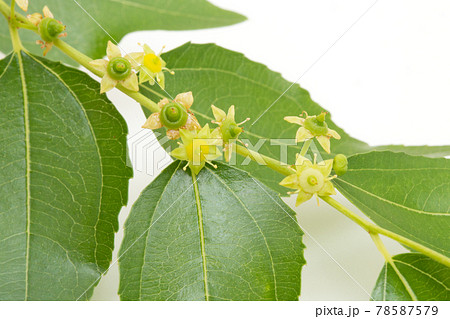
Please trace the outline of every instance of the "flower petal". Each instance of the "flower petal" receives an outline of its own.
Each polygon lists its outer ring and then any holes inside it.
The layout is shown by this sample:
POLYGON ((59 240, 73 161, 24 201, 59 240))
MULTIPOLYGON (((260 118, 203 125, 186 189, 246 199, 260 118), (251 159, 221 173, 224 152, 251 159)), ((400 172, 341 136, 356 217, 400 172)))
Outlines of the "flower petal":
POLYGON ((106 73, 107 71, 107 66, 109 62, 107 60, 101 59, 96 59, 98 60, 93 60, 89 62, 90 65, 97 70, 103 73, 106 73))
POLYGON ((146 44, 143 45, 144 53, 147 54, 155 54, 155 52, 146 44))
POLYGON ((162 109, 164 106, 170 102, 167 98, 165 98, 161 99, 158 103, 157 106, 162 109))
POLYGON ((298 194, 298 196, 296 202, 296 206, 298 206, 304 202, 308 201, 312 196, 314 194, 305 193, 307 192, 300 191, 298 194))
POLYGON ((285 120, 290 123, 301 125, 303 125, 305 120, 305 119, 300 117, 294 116, 287 116, 283 118, 285 119, 283 120, 285 120))
POLYGON ((331 160, 326 160, 321 162, 316 165, 318 170, 321 172, 324 177, 328 177, 330 174, 332 169, 333 163, 333 159, 329 159, 331 160))
POLYGON ((107 74, 105 74, 101 81, 101 88, 100 93, 104 93, 112 89, 117 85, 118 81, 113 79, 107 74))
POLYGON ((28 0, 15 0, 16 3, 23 11, 27 11, 28 7, 28 0))
POLYGON ((325 151, 329 154, 330 152, 330 138, 326 136, 318 136, 316 137, 319 143, 325 151))
POLYGON ((318 193, 319 196, 323 196, 336 195, 336 193, 335 189, 333 185, 330 181, 326 181, 324 184, 324 185, 320 191, 318 193))
POLYGON ((187 145, 191 143, 194 137, 194 133, 192 133, 192 131, 187 130, 183 129, 179 129, 180 136, 184 145, 187 145))
POLYGON ((298 155, 296 159, 295 166, 301 166, 307 168, 309 168, 313 166, 312 162, 307 158, 300 155, 298 155))
POLYGON ((142 127, 142 128, 151 129, 153 129, 152 130, 161 128, 163 126, 160 120, 159 113, 154 113, 150 115, 142 127))
POLYGON ((32 23, 37 26, 43 18, 41 14, 39 13, 34 13, 30 15, 27 15, 27 19, 32 23))
POLYGON ((143 64, 144 57, 144 53, 142 52, 137 52, 133 53, 130 53, 124 56, 131 64, 132 68, 136 69, 140 66, 139 65, 143 64))
POLYGON ((227 114, 222 110, 213 105, 211 105, 212 110, 214 117, 217 122, 221 122, 226 119, 227 114))
POLYGON ((108 59, 110 60, 116 57, 120 57, 122 56, 119 48, 114 44, 110 41, 108 41, 107 50, 106 52, 107 54, 108 59))
POLYGON ((193 97, 192 92, 184 92, 186 93, 181 93, 176 96, 174 100, 174 101, 183 105, 188 111, 191 106, 192 106, 194 100, 193 97))
POLYGON ((188 118, 185 125, 183 126, 188 130, 197 130, 201 129, 201 127, 198 121, 194 115, 189 113, 188 114, 188 118))
POLYGON ((197 137, 200 138, 209 138, 210 136, 210 130, 208 122, 199 132, 198 130, 197 137))
POLYGON ((166 135, 169 139, 174 140, 180 138, 180 135, 179 130, 172 129, 174 130, 167 130, 166 135))
POLYGON ((170 155, 176 158, 176 159, 183 160, 189 160, 187 154, 185 147, 179 147, 171 151, 170 155))
POLYGON ((327 135, 336 139, 340 139, 342 137, 334 130, 328 129, 327 135))
POLYGON ((312 133, 310 131, 303 127, 301 127, 297 130, 296 137, 296 142, 302 142, 306 140, 310 139, 314 137, 312 133))
POLYGON ((43 10, 44 16, 45 17, 55 18, 54 17, 52 13, 48 7, 49 6, 44 6, 43 10))
POLYGON ((165 77, 163 72, 162 71, 156 74, 156 79, 160 87, 164 90, 165 86, 165 77))
POLYGON ((121 81, 121 84, 127 89, 135 92, 139 91, 138 79, 136 73, 135 74, 133 70, 131 73, 125 80, 121 81))
POLYGON ((152 72, 145 67, 141 67, 140 69, 139 76, 139 84, 149 81, 150 86, 155 84, 154 75, 152 72))
POLYGON ((235 107, 233 104, 228 110, 227 119, 228 119, 234 122, 235 118, 235 107))
POLYGON ((298 176, 297 174, 293 174, 284 178, 279 184, 282 186, 287 187, 293 189, 299 189, 300 187, 299 183, 298 176))

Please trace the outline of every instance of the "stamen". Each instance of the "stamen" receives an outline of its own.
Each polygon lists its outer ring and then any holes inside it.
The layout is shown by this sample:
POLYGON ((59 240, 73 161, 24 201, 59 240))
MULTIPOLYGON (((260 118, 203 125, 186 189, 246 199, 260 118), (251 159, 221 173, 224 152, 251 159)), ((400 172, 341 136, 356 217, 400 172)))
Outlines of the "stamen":
POLYGON ((213 168, 217 169, 218 167, 218 166, 209 161, 206 161, 206 163, 207 163, 213 167, 213 168))
POLYGON ((238 139, 237 141, 239 142, 244 146, 248 148, 249 144, 248 143, 244 143, 242 140, 238 139))
POLYGON ((335 175, 333 176, 332 176, 329 178, 328 179, 329 181, 338 177, 339 176, 335 175))
POLYGON ((240 126, 245 123, 249 121, 250 119, 251 118, 246 118, 245 120, 239 123, 236 124, 239 126, 240 126))

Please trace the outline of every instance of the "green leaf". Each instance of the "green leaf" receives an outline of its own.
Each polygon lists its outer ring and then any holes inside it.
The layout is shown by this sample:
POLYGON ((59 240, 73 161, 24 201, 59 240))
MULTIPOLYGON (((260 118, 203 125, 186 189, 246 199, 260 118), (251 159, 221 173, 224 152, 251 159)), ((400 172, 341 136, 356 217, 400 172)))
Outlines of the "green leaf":
POLYGON ((296 221, 295 213, 279 199, 277 195, 243 171, 218 163, 218 169, 204 168, 198 175, 198 187, 193 185, 192 176, 181 169, 185 163, 176 161, 163 171, 143 192, 134 205, 125 226, 125 236, 120 253, 120 285, 119 292, 122 300, 297 300, 300 293, 301 268, 305 263, 303 256, 302 232, 296 221))
MULTIPOLYGON (((312 100, 309 93, 298 85, 287 81, 278 73, 271 71, 264 65, 248 60, 243 54, 231 51, 212 44, 194 44, 188 43, 163 55, 168 67, 175 71, 175 75, 166 75, 166 93, 155 86, 144 85, 140 91, 155 101, 168 96, 175 97, 178 93, 192 91, 194 96, 194 104, 191 109, 203 125, 213 119, 211 104, 226 110, 232 105, 236 105, 236 118, 238 122, 250 117, 251 121, 244 125, 245 131, 239 138, 248 139, 250 146, 263 143, 261 147, 254 149, 265 155, 291 163, 295 163, 295 154, 299 153, 302 145, 293 145, 298 125, 287 123, 283 118, 288 115, 299 115, 303 110, 311 114, 317 114, 325 110, 312 100), (282 152, 287 153, 287 157, 283 158, 282 152)), ((341 140, 331 140, 333 154, 329 155, 321 152, 325 159, 340 153, 348 155, 370 151, 371 147, 365 143, 351 137, 340 128, 327 115, 327 122, 331 128, 337 130, 341 136, 341 140)), ((268 168, 252 162, 243 164, 243 158, 237 157, 238 167, 247 171, 273 189, 286 194, 287 189, 278 185, 282 176, 268 168)), ((400 146, 384 146, 385 148, 408 152, 412 148, 400 146)), ((176 148, 176 142, 169 142, 164 138, 164 147, 169 150, 176 148)), ((413 153, 430 152, 426 146, 419 149, 412 149, 413 153)), ((450 147, 438 150, 450 155, 450 147)), ((165 136, 164 129, 157 131, 161 138, 165 136)), ((317 147, 321 150, 320 144, 316 143, 317 147)), ((147 117, 149 112, 145 110, 147 117)))
POLYGON ((397 152, 403 152, 410 155, 423 156, 434 158, 444 157, 450 155, 450 145, 438 146, 415 146, 393 145, 387 145, 383 146, 376 146, 371 149, 376 150, 384 151, 382 150, 397 152))
MULTIPOLYGON (((61 20, 67 27, 67 42, 82 52, 94 59, 103 57, 105 54, 107 41, 113 39, 118 42, 129 32, 144 30, 187 30, 217 27, 230 25, 244 21, 245 17, 236 13, 218 8, 205 0, 174 0, 170 1, 164 0, 79 0, 75 1, 47 0, 32 0, 27 13, 41 12, 45 4, 50 8, 56 19, 61 20)), ((25 30, 21 34, 22 41, 27 49, 42 56, 42 50, 34 43, 40 38, 32 32, 25 30)), ((11 51, 11 45, 6 20, 0 23, 0 51, 7 52, 11 51)), ((49 54, 48 58, 61 60, 71 64, 75 64, 54 48, 49 54)))
POLYGON ((448 257, 450 256, 450 239, 449 235, 450 223, 450 159, 434 159, 416 156, 411 156, 403 153, 381 152, 372 152, 365 154, 351 156, 348 160, 348 172, 334 181, 338 189, 353 203, 375 222, 382 227, 404 236, 448 257))
POLYGON ((131 170, 126 165, 126 139, 127 129, 124 120, 105 96, 100 95, 98 83, 82 72, 22 52, 7 57, 0 62, 0 206, 0 300, 62 300, 87 299, 100 275, 110 264, 114 242, 114 233, 118 228, 117 216, 121 208, 127 201, 128 180, 131 176, 131 170))
MULTIPOLYGON (((450 301, 450 268, 443 265, 421 254, 415 253, 408 253, 394 256, 393 258, 395 265, 406 281, 419 301, 450 301)), ((372 299, 379 301, 409 301, 413 300, 398 275, 390 265, 386 262, 378 278, 372 293, 372 299)))

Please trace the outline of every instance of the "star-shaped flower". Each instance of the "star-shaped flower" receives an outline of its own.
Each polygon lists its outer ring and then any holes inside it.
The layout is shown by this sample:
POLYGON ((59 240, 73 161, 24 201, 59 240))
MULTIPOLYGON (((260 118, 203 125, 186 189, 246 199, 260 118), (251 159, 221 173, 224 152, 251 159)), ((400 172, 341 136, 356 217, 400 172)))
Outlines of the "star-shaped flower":
POLYGON ((180 132, 182 143, 179 143, 180 146, 171 152, 172 156, 178 159, 188 161, 188 162, 184 169, 189 166, 196 176, 207 162, 214 167, 216 167, 211 161, 221 156, 221 153, 217 146, 221 146, 223 142, 222 141, 218 128, 211 131, 207 123, 200 131, 191 131, 180 128, 180 132))
POLYGON ((179 93, 172 102, 165 98, 159 101, 158 106, 161 111, 154 113, 149 116, 147 120, 141 128, 153 129, 151 130, 162 128, 160 127, 166 126, 168 129, 166 134, 170 140, 178 139, 180 135, 179 129, 192 130, 197 130, 202 129, 196 118, 189 110, 193 103, 193 97, 192 92, 179 93), (185 109, 186 117, 184 124, 183 123, 177 128, 169 127, 163 123, 170 121, 166 113, 164 117, 166 118, 162 119, 162 112, 176 112, 180 110, 176 106, 181 106, 185 109), (166 111, 165 107, 170 107, 166 111), (174 102, 177 105, 173 105, 174 102))
POLYGON ((316 137, 318 141, 324 150, 328 153, 330 153, 330 138, 341 139, 340 135, 335 131, 331 129, 329 129, 327 124, 325 121, 326 112, 322 112, 319 116, 308 116, 306 112, 302 112, 302 117, 304 113, 306 118, 294 116, 287 116, 284 118, 287 122, 297 124, 301 126, 298 130, 296 134, 296 142, 302 142, 309 139, 316 137))
POLYGON ((174 72, 166 68, 166 62, 161 58, 162 50, 157 56, 155 53, 146 43, 143 46, 144 53, 135 53, 129 57, 135 61, 133 62, 138 64, 137 70, 139 71, 139 84, 144 83, 148 81, 150 85, 154 85, 156 82, 163 90, 165 87, 165 80, 164 71, 169 71, 172 75, 174 72))
POLYGON ((333 160, 327 160, 316 164, 316 159, 314 159, 314 163, 302 156, 298 155, 296 162, 296 173, 288 176, 281 181, 280 185, 297 190, 292 193, 299 193, 296 202, 296 206, 310 199, 314 195, 316 195, 318 201, 318 196, 327 196, 336 194, 334 187, 330 181, 337 176, 329 176, 333 165, 333 160))
POLYGON ((108 40, 107 52, 106 50, 108 60, 100 59, 89 62, 93 67, 104 74, 104 75, 101 81, 101 93, 107 92, 115 87, 119 83, 128 90, 137 92, 139 89, 137 76, 133 69, 134 62, 127 56, 123 57, 118 47, 108 40))
MULTIPOLYGON (((38 27, 38 31, 42 39, 43 40, 37 40, 35 44, 39 44, 44 51, 43 54, 44 56, 49 52, 53 45, 53 41, 57 38, 67 36, 67 33, 63 32, 65 30, 65 26, 59 21, 55 20, 53 15, 47 6, 44 6, 43 11, 44 17, 39 13, 34 13, 30 15, 27 15, 27 19, 32 23, 38 27)), ((21 3, 25 6, 25 2, 21 3)), ((27 1, 26 5, 28 5, 27 1)))
POLYGON ((237 140, 246 146, 242 141, 238 140, 238 136, 242 133, 243 130, 240 126, 249 120, 249 118, 240 123, 236 123, 235 118, 235 109, 233 104, 229 109, 227 113, 213 105, 211 105, 212 111, 216 121, 211 121, 219 126, 220 132, 222 136, 223 142, 225 161, 229 162, 231 158, 233 145, 234 145, 233 141, 237 140))

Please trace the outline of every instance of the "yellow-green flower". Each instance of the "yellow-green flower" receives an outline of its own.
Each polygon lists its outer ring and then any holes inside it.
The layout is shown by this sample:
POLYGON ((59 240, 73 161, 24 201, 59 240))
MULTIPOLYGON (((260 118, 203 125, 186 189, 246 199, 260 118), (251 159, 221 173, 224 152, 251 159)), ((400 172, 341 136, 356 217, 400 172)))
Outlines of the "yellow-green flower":
POLYGON ((336 176, 329 176, 333 165, 333 160, 328 160, 318 163, 317 164, 314 158, 314 163, 302 156, 298 155, 296 162, 296 173, 288 176, 281 181, 280 185, 297 190, 292 193, 299 193, 296 202, 296 206, 310 199, 314 195, 316 195, 318 201, 318 196, 327 196, 336 194, 334 187, 330 181, 332 179, 336 176))
POLYGON ((305 114, 305 118, 294 116, 287 116, 284 118, 287 122, 297 124, 301 126, 298 130, 296 134, 296 142, 302 142, 311 139, 315 137, 324 150, 328 153, 330 153, 330 138, 341 139, 340 135, 335 131, 331 129, 329 129, 327 124, 325 121, 326 112, 322 112, 319 116, 308 116, 306 112, 303 112, 302 115, 305 114))
POLYGON ((207 123, 200 131, 191 131, 183 129, 179 130, 181 135, 182 143, 179 143, 180 146, 171 152, 172 156, 178 159, 187 161, 188 162, 184 169, 188 166, 196 176, 207 162, 214 167, 216 167, 211 161, 221 156, 221 152, 217 147, 222 145, 222 140, 218 128, 211 131, 207 123))
POLYGON ((101 81, 101 93, 107 92, 115 87, 119 83, 128 90, 137 92, 139 89, 137 76, 133 69, 134 61, 130 59, 130 55, 123 57, 118 47, 108 40, 107 52, 106 50, 108 60, 100 59, 89 62, 90 65, 100 72, 105 73, 101 81))
POLYGON ((140 54, 135 54, 130 57, 139 65, 137 69, 139 70, 139 84, 143 83, 148 81, 150 85, 154 85, 156 82, 163 90, 165 87, 165 80, 164 71, 168 71, 172 74, 174 73, 167 68, 166 67, 166 63, 161 57, 162 50, 158 55, 146 44, 144 44, 143 47, 144 52, 140 54))
POLYGON ((168 138, 174 140, 180 137, 179 129, 192 130, 199 130, 201 127, 196 118, 189 110, 193 102, 193 97, 192 92, 179 93, 172 102, 165 98, 159 101, 157 105, 160 109, 160 112, 156 112, 150 115, 142 127, 143 128, 154 130, 166 126, 167 130, 166 134, 168 138), (180 122, 183 114, 178 114, 178 118, 170 119, 171 111, 180 112, 181 110, 184 114, 184 121, 180 122), (169 114, 162 114, 162 112, 166 112, 169 114), (179 107, 185 108, 182 111, 179 107), (176 124, 173 126, 170 124, 176 124))
POLYGON ((240 140, 237 139, 243 130, 240 126, 249 120, 249 118, 240 123, 236 123, 235 118, 235 109, 233 104, 229 109, 227 113, 213 105, 211 105, 212 111, 216 121, 211 121, 219 126, 220 131, 223 141, 225 161, 229 162, 231 158, 233 145, 233 141, 237 140, 243 144, 240 140))

